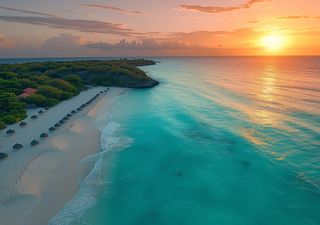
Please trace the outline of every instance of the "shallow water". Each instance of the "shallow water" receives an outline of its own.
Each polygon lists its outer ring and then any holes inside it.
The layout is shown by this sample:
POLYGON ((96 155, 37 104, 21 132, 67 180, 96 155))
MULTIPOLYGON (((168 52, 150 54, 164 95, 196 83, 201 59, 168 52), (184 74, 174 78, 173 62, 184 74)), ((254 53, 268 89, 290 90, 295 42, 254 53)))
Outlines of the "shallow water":
POLYGON ((142 90, 131 90, 117 101, 111 122, 107 123, 102 136, 102 152, 93 171, 82 183, 82 188, 78 194, 62 211, 52 223, 74 225, 83 224, 98 225, 102 224, 119 225, 193 225, 197 224, 238 225, 320 225, 320 68, 320 58, 304 57, 280 57, 274 58, 252 57, 218 57, 216 58, 162 58, 157 65, 142 68, 161 83, 157 88, 142 90))

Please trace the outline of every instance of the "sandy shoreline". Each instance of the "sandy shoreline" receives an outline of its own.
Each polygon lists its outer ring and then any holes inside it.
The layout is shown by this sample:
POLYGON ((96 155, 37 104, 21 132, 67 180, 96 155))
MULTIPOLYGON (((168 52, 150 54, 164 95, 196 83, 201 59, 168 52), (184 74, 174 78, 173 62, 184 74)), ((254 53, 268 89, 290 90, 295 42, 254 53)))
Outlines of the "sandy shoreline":
POLYGON ((38 120, 28 122, 28 126, 24 128, 20 128, 16 125, 13 126, 17 133, 9 137, 5 134, 5 130, 0 132, 0 140, 1 146, 0 151, 9 153, 9 158, 0 162, 0 225, 44 225, 48 223, 52 216, 59 212, 65 203, 72 198, 79 188, 79 178, 85 177, 91 169, 92 165, 83 165, 79 166, 78 162, 82 159, 89 155, 97 153, 100 149, 100 135, 99 126, 101 126, 100 122, 106 122, 111 112, 112 105, 117 96, 121 95, 126 90, 119 88, 111 88, 109 92, 99 98, 85 109, 74 116, 65 124, 61 128, 50 134, 49 138, 41 141, 39 145, 35 147, 31 147, 29 143, 34 138, 38 138, 39 134, 45 131, 62 117, 88 100, 105 88, 97 87, 81 93, 81 94, 54 107, 40 116, 38 120), (13 151, 11 146, 18 141, 25 146, 23 149, 18 151, 13 151))

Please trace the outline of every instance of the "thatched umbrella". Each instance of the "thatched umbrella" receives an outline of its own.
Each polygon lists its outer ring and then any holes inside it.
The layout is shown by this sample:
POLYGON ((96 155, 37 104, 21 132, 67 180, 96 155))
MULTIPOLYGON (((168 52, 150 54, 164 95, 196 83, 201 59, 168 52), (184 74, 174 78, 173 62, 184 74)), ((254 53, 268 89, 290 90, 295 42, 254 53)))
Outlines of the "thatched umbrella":
POLYGON ((49 107, 46 107, 43 109, 48 110, 49 110, 49 107))
POLYGON ((40 144, 38 143, 40 142, 34 139, 35 140, 31 141, 30 145, 33 146, 40 144))
POLYGON ((77 111, 81 111, 81 110, 80 106, 78 109, 77 107, 77 111))
POLYGON ((50 127, 48 130, 51 132, 55 131, 57 129, 54 127, 50 127))
POLYGON ((37 119, 39 117, 35 115, 32 115, 31 118, 33 120, 37 119))
POLYGON ((43 114, 45 112, 43 110, 39 110, 38 112, 39 114, 43 114))
POLYGON ((8 157, 8 155, 9 154, 5 153, 0 152, 0 160, 4 159, 8 157))
POLYGON ((74 114, 76 113, 76 110, 72 110, 71 113, 74 114))
POLYGON ((40 136, 40 138, 44 138, 48 137, 48 134, 46 133, 42 133, 40 136))
POLYGON ((19 126, 22 127, 26 126, 28 124, 25 122, 23 120, 20 124, 19 122, 19 126))
POLYGON ((63 119, 61 120, 66 121, 69 119, 66 115, 64 118, 63 116, 63 119))
POLYGON ((100 93, 103 93, 103 91, 100 91, 100 93))
POLYGON ((9 135, 11 135, 17 132, 14 131, 16 130, 10 129, 9 130, 8 129, 6 133, 9 135))
POLYGON ((17 142, 14 146, 13 144, 13 149, 18 150, 23 148, 23 145, 18 143, 17 142))
POLYGON ((73 116, 70 114, 65 115, 68 117, 69 117, 73 116))
POLYGON ((62 120, 59 121, 60 124, 64 124, 66 122, 62 120))
POLYGON ((57 127, 55 128, 62 126, 58 123, 57 123, 53 126, 55 127, 57 127))

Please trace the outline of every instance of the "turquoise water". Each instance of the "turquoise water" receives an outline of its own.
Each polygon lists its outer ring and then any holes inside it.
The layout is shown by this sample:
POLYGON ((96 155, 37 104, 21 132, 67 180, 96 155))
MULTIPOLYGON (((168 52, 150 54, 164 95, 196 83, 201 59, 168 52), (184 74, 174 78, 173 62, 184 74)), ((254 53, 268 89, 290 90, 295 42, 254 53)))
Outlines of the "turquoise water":
POLYGON ((320 225, 320 62, 320 58, 305 57, 289 58, 218 57, 216 58, 162 58, 157 65, 142 68, 161 83, 157 88, 142 90, 130 90, 118 99, 113 109, 113 116, 106 124, 101 137, 102 152, 98 157, 97 163, 89 175, 82 183, 80 191, 51 222, 51 224, 86 225, 209 225, 320 225))

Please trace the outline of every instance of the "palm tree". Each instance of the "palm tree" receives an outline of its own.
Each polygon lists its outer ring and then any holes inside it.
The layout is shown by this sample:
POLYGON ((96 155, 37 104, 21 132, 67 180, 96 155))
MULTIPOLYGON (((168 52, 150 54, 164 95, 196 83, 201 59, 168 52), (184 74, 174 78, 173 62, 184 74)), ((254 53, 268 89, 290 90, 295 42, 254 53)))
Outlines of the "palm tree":
POLYGON ((18 150, 23 148, 23 145, 18 143, 17 142, 14 146, 13 144, 13 149, 18 150))
POLYGON ((8 157, 8 155, 9 154, 5 153, 0 152, 0 160, 4 159, 8 157))
POLYGON ((40 138, 44 138, 48 137, 48 134, 46 133, 42 133, 40 136, 40 138))
POLYGON ((14 131, 16 130, 10 129, 9 130, 8 129, 6 133, 9 135, 11 135, 17 132, 14 131))
POLYGON ((40 144, 38 143, 40 142, 34 139, 35 140, 31 141, 30 145, 33 146, 40 144))
POLYGON ((28 124, 27 123, 23 121, 23 123, 22 121, 19 125, 20 127, 24 127, 28 124))

